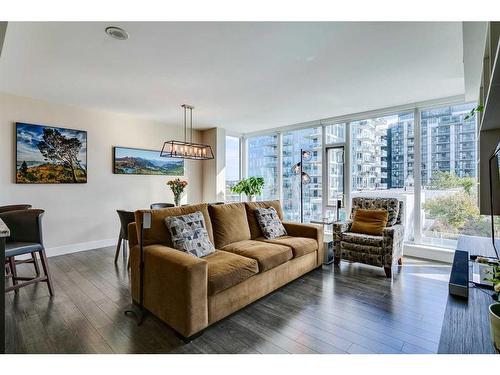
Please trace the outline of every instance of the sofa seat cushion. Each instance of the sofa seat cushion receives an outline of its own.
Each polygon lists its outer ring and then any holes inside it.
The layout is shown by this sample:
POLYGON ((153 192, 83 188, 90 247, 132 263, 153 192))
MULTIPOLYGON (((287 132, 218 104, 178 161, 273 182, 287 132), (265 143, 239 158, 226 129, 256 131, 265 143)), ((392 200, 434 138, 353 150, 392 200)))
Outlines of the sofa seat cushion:
POLYGON ((258 238, 257 240, 274 244, 284 245, 290 247, 292 250, 294 259, 318 250, 318 244, 316 240, 311 238, 302 237, 286 236, 276 238, 272 239, 267 239, 263 237, 258 238))
POLYGON ((208 275, 208 295, 214 295, 239 283, 258 273, 258 264, 256 260, 225 251, 216 250, 215 252, 203 258, 203 260, 207 261, 208 275))
POLYGON ((282 244, 267 243, 262 241, 248 240, 244 240, 227 245, 221 249, 226 251, 256 260, 259 266, 259 272, 264 272, 282 264, 293 258, 293 254, 291 248, 282 244))
POLYGON ((341 241, 344 242, 366 246, 382 247, 383 243, 383 236, 377 236, 351 232, 344 232, 341 236, 341 241))

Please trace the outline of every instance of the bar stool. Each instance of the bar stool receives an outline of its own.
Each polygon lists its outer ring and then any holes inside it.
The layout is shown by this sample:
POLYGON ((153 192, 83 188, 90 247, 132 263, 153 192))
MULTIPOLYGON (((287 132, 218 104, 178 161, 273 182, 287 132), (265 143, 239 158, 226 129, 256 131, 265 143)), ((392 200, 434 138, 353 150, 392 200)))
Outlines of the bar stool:
POLYGON ((9 265, 10 272, 4 276, 12 278, 13 285, 4 289, 6 293, 14 290, 17 295, 19 288, 40 282, 46 282, 51 296, 55 295, 54 294, 48 263, 43 243, 42 228, 42 217, 45 210, 37 209, 29 209, 25 210, 19 210, 0 213, 0 217, 10 230, 10 236, 7 238, 6 245, 5 255, 9 265), (44 274, 42 275, 38 274, 34 277, 20 277, 17 273, 15 257, 27 254, 34 256, 35 252, 39 254, 44 274))
MULTIPOLYGON (((15 204, 17 205, 12 205, 0 206, 0 213, 13 211, 26 210, 32 208, 32 204, 15 204)), ((40 274, 40 271, 38 263, 36 257, 35 253, 32 253, 30 259, 20 260, 15 260, 16 264, 31 263, 34 265, 35 271, 37 276, 41 275, 40 274)), ((6 265, 7 269, 8 269, 10 268, 7 262, 6 265)), ((9 270, 9 274, 11 271, 9 270)))
MULTIPOLYGON (((120 232, 118 241, 116 249, 114 263, 117 263, 118 258, 120 251, 121 246, 122 248, 122 240, 126 240, 128 244, 128 224, 134 222, 135 220, 134 212, 130 211, 121 210, 117 210, 118 215, 120 220, 120 232)), ((123 255, 125 258, 125 248, 126 244, 123 242, 123 255)))

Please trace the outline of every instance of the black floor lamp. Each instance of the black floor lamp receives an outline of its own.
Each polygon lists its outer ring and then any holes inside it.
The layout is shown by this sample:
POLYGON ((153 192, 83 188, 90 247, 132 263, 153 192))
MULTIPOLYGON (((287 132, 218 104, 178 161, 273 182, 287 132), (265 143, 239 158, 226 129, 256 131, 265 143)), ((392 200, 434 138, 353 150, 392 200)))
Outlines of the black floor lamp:
POLYGON ((146 311, 144 308, 144 248, 143 244, 144 234, 144 230, 151 228, 151 212, 144 212, 141 224, 140 236, 139 241, 140 255, 139 278, 139 290, 140 288, 139 297, 139 305, 137 306, 133 303, 124 311, 125 315, 132 314, 136 319, 138 325, 141 325, 144 319, 146 311))
POLYGON ((310 151, 301 149, 300 152, 300 162, 296 163, 292 168, 292 173, 296 175, 301 175, 300 194, 300 211, 301 223, 303 223, 303 185, 310 183, 311 179, 307 173, 303 171, 303 165, 304 161, 309 161, 313 155, 310 151))

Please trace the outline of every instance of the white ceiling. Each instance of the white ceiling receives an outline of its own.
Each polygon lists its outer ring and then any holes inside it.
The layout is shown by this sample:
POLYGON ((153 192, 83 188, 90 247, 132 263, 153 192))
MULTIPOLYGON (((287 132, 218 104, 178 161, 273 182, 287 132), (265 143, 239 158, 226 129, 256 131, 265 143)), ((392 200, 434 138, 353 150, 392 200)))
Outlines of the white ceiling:
POLYGON ((76 22, 17 23, 9 23, 0 63, 0 91, 74 105, 133 114, 174 124, 181 124, 182 116, 180 105, 186 103, 195 105, 194 118, 195 126, 199 128, 218 126, 237 132, 251 132, 306 121, 443 97, 464 94, 464 80, 462 26, 460 22, 365 23, 361 22, 289 23, 222 23, 76 22), (103 30, 111 24, 126 29, 130 35, 129 41, 110 39, 103 30))

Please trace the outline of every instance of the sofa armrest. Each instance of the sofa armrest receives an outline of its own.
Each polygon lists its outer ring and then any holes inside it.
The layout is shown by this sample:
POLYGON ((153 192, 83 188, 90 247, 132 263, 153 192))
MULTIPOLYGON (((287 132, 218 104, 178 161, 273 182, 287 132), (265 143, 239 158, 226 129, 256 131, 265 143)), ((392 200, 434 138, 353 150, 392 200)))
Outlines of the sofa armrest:
POLYGON ((318 244, 318 260, 317 264, 320 265, 322 264, 324 257, 324 239, 323 227, 320 225, 312 224, 308 224, 288 222, 282 222, 288 234, 289 235, 295 237, 302 237, 311 238, 316 240, 318 244))
MULTIPOLYGON (((208 305, 207 288, 208 280, 208 266, 206 261, 186 253, 161 245, 149 245, 144 247, 144 307, 163 320, 180 334, 187 337, 197 333, 208 325, 208 305)), ((132 295, 135 302, 139 301, 140 288, 139 283, 140 279, 139 272, 140 250, 138 245, 131 249, 131 265, 132 295)))

